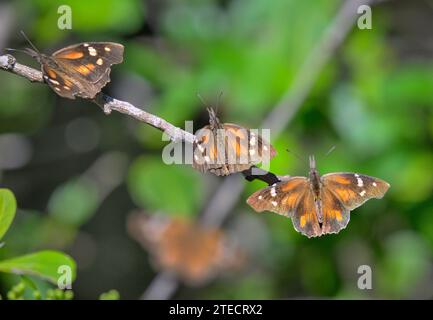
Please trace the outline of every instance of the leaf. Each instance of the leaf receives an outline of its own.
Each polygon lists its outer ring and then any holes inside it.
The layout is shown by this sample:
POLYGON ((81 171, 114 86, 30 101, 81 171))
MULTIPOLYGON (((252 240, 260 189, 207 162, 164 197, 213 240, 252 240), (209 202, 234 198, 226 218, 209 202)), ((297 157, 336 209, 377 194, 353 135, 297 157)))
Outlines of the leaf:
POLYGON ((34 253, 6 260, 0 261, 0 272, 4 272, 22 275, 30 275, 39 277, 49 281, 54 284, 57 284, 59 277, 63 275, 65 271, 60 271, 58 267, 65 266, 70 267, 71 273, 71 280, 73 281, 76 276, 76 263, 71 257, 61 252, 48 250, 34 253))
POLYGON ((14 218, 16 210, 16 201, 15 197, 11 191, 7 189, 0 189, 0 240, 8 230, 14 218))
POLYGON ((120 299, 120 295, 118 291, 116 290, 111 290, 105 293, 102 293, 99 298, 99 300, 118 300, 120 299))
POLYGON ((165 165, 160 158, 143 157, 139 157, 133 164, 130 169, 128 180, 128 186, 134 201, 143 208, 154 210, 160 210, 170 214, 193 215, 198 211, 202 199, 203 189, 200 177, 197 173, 187 167, 178 165, 165 165))
POLYGON ((51 196, 48 204, 48 208, 51 215, 60 221, 67 224, 79 226, 87 221, 95 212, 98 206, 98 191, 91 181, 88 181, 84 179, 72 179, 57 187, 51 196))

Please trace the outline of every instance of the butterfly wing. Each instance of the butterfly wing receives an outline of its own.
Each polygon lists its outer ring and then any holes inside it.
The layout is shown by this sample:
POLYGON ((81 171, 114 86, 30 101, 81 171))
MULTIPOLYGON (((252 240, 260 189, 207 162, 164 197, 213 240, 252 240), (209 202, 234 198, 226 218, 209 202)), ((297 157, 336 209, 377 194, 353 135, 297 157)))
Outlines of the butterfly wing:
POLYGON ((269 211, 277 213, 288 217, 292 217, 294 211, 306 192, 309 188, 307 178, 303 177, 291 177, 286 181, 282 181, 269 186, 255 192, 247 199, 247 203, 257 212, 269 211))
POLYGON ((312 190, 308 188, 299 202, 293 214, 292 219, 293 224, 295 229, 302 234, 308 237, 308 238, 320 236, 322 235, 322 230, 319 223, 317 213, 316 205, 314 196, 312 190))
POLYGON ((365 175, 353 173, 331 173, 322 176, 321 179, 324 189, 328 189, 344 206, 347 210, 352 210, 360 206, 369 199, 374 198, 381 199, 389 188, 389 184, 383 180, 373 177, 365 175))
POLYGON ((261 162, 269 161, 276 153, 274 148, 268 143, 263 140, 260 135, 253 133, 247 129, 237 125, 228 123, 223 125, 221 129, 213 129, 208 125, 196 132, 197 142, 194 146, 194 154, 193 167, 202 172, 210 171, 215 174, 224 176, 249 169, 251 166, 261 162))
POLYGON ((308 179, 304 177, 290 177, 287 181, 283 181, 255 192, 247 199, 247 203, 257 212, 267 211, 271 211, 291 218, 295 229, 308 237, 312 237, 321 235, 321 229, 317 217, 315 203, 313 194, 310 188, 308 179))
POLYGON ((207 125, 195 133, 196 139, 193 146, 193 162, 192 166, 196 169, 203 173, 208 171, 219 170, 222 166, 218 162, 218 153, 217 146, 215 142, 215 138, 211 126, 207 125))
POLYGON ((74 79, 81 84, 83 88, 77 95, 86 98, 93 98, 110 80, 109 74, 111 66, 122 62, 124 49, 123 45, 110 42, 95 42, 91 43, 82 43, 73 45, 59 50, 54 53, 52 57, 63 72, 67 74, 70 79, 74 79))
POLYGON ((226 137, 227 158, 233 163, 245 166, 245 170, 254 165, 263 162, 268 162, 276 155, 276 151, 270 143, 266 141, 254 130, 247 129, 235 124, 229 123, 225 123, 224 126, 226 137))
POLYGON ((82 90, 79 83, 72 79, 65 73, 63 71, 55 69, 46 64, 41 68, 43 69, 44 79, 47 84, 59 95, 63 97, 71 99, 75 99, 75 96, 81 92, 82 90))
POLYGON ((323 220, 322 223, 322 234, 334 233, 338 233, 342 229, 346 227, 349 222, 350 218, 350 212, 336 196, 327 188, 323 188, 321 191, 322 211, 323 220))

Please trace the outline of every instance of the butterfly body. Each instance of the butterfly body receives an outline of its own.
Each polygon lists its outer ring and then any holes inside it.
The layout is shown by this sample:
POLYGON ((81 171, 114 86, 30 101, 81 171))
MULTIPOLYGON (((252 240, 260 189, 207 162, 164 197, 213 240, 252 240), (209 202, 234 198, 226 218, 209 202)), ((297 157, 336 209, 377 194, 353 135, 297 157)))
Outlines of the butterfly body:
POLYGON ((350 219, 350 211, 358 207, 371 198, 382 198, 390 186, 387 182, 377 178, 355 173, 331 173, 320 176, 316 169, 314 157, 310 157, 310 168, 309 177, 292 177, 256 192, 247 199, 247 203, 256 211, 271 211, 291 218, 295 229, 308 237, 314 237, 337 232, 346 227, 350 219))
POLYGON ((225 176, 246 170, 258 163, 270 160, 276 154, 275 149, 258 134, 238 125, 230 123, 221 123, 217 117, 213 109, 208 108, 209 116, 209 124, 196 132, 197 141, 193 147, 193 168, 203 172, 210 172, 220 176, 225 176))
POLYGON ((59 95, 66 98, 75 99, 76 96, 84 98, 93 99, 110 80, 111 65, 123 62, 123 55, 124 47, 120 44, 109 42, 90 42, 77 44, 58 50, 52 55, 47 55, 31 49, 26 49, 26 52, 37 60, 41 65, 44 81, 59 95))

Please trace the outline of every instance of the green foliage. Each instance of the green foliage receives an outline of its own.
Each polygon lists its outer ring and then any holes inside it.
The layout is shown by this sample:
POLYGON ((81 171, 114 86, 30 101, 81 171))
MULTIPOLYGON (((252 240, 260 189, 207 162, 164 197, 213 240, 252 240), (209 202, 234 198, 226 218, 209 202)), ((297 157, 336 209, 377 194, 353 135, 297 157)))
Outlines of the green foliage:
POLYGON ((98 191, 93 183, 84 179, 74 179, 58 187, 52 194, 48 204, 48 208, 51 215, 63 223, 79 226, 88 220, 94 212, 97 207, 99 198, 98 197, 98 191))
POLYGON ((139 157, 132 165, 130 169, 128 180, 129 189, 134 200, 139 206, 175 215, 192 215, 199 210, 202 199, 203 191, 202 182, 198 174, 191 169, 184 166, 171 166, 165 165, 159 157, 139 157))
POLYGON ((141 24, 145 13, 145 9, 140 0, 126 0, 122 1, 110 0, 77 1, 69 0, 65 1, 55 0, 48 1, 44 0, 37 0, 34 4, 39 12, 39 16, 35 23, 36 24, 35 33, 40 40, 46 42, 63 37, 64 33, 59 29, 51 26, 57 26, 57 22, 60 16, 58 13, 58 8, 63 5, 67 5, 71 8, 73 25, 73 31, 85 35, 91 32, 99 32, 108 30, 112 33, 125 33, 136 30, 141 24), (123 28, 117 28, 120 24, 123 28))
POLYGON ((111 290, 105 293, 102 293, 99 298, 99 300, 118 300, 120 299, 120 295, 118 291, 116 290, 111 290))
MULTIPOLYGON (((76 265, 74 260, 69 256, 61 252, 50 250, 46 250, 3 260, 0 260, 0 272, 9 273, 19 275, 34 276, 48 281, 56 285, 61 274, 59 267, 68 267, 70 272, 70 282, 74 281, 76 277, 76 265)), ((14 219, 16 210, 16 202, 15 197, 11 191, 6 189, 0 189, 0 239, 6 232, 14 219)), ((8 294, 8 299, 22 299, 26 284, 30 284, 35 292, 34 299, 39 297, 36 287, 28 277, 24 280, 12 288, 8 294)), ((57 291, 52 291, 55 293, 52 297, 63 298, 57 291)), ((65 297, 69 297, 67 294, 65 297)))

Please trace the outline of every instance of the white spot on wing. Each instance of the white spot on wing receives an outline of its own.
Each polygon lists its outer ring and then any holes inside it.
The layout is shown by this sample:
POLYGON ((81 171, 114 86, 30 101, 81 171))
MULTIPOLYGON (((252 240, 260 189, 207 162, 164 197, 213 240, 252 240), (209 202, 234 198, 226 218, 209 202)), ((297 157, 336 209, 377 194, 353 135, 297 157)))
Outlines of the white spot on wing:
POLYGON ((264 199, 262 198, 264 197, 260 195, 258 198, 260 200, 264 199))
POLYGON ((377 187, 377 184, 374 182, 371 184, 375 187, 377 187))
POLYGON ((99 64, 101 66, 103 63, 103 59, 99 58, 96 62, 98 66, 99 64))
POLYGON ((109 52, 112 50, 108 47, 104 47, 104 50, 108 52, 109 52))
POLYGON ((361 190, 363 191, 358 194, 363 197, 366 193, 366 191, 365 190, 361 190))
POLYGON ((357 186, 359 187, 363 187, 364 183, 363 185, 363 180, 361 178, 357 177, 357 186))
POLYGON ((88 47, 89 54, 92 56, 96 56, 97 54, 97 53, 96 49, 92 47, 88 47))
POLYGON ((250 145, 254 145, 256 142, 256 140, 255 136, 251 135, 250 141, 250 145))
POLYGON ((276 207, 278 203, 276 201, 272 201, 271 204, 275 207, 276 207))
POLYGON ((254 149, 250 149, 249 152, 249 153, 251 156, 255 155, 255 150, 254 149))
POLYGON ((270 192, 272 197, 275 197, 276 196, 276 192, 275 187, 272 187, 270 192))

